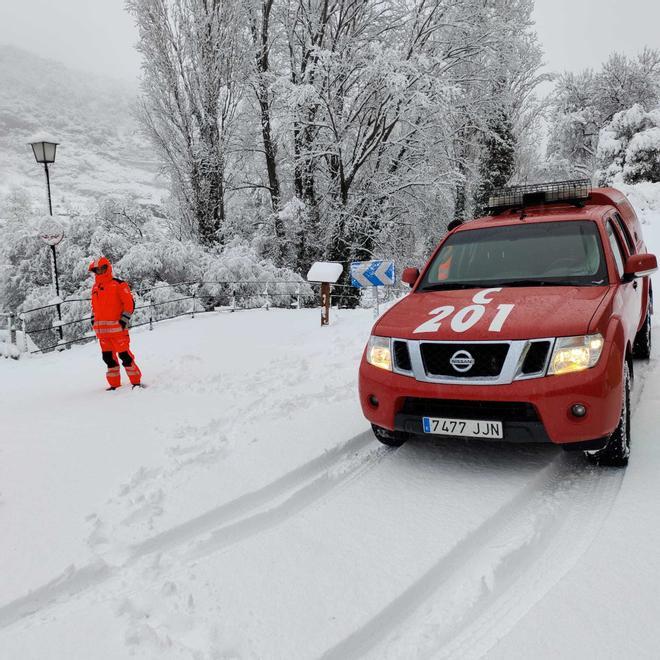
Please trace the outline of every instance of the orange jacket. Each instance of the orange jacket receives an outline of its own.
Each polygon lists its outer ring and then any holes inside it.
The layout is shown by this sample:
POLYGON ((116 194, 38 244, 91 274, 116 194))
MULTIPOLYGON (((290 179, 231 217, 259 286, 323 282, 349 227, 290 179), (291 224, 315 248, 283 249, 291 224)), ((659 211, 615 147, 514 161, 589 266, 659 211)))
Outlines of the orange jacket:
MULTIPOLYGON (((438 265, 437 280, 439 281, 443 281, 448 279, 450 272, 452 262, 452 258, 451 253, 447 260, 442 263, 438 265)), ((451 250, 451 245, 448 249, 451 250)))
POLYGON ((94 329, 98 337, 120 332, 127 332, 127 328, 134 310, 134 302, 130 287, 127 283, 119 279, 113 278, 112 265, 106 257, 102 257, 89 265, 90 273, 94 267, 107 265, 107 271, 102 274, 96 274, 91 298, 92 306, 92 321, 94 329))

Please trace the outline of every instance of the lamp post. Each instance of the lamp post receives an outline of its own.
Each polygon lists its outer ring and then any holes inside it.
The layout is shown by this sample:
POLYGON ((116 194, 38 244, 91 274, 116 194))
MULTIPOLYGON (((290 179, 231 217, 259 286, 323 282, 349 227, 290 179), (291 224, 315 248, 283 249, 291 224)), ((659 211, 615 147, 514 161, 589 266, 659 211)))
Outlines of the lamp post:
MULTIPOLYGON (((59 279, 57 265, 57 259, 55 246, 63 239, 63 233, 54 225, 52 220, 48 230, 40 232, 43 240, 50 245, 51 250, 53 274, 53 279, 56 296, 58 301, 56 305, 59 323, 58 327, 58 331, 60 342, 63 342, 63 333, 61 325, 62 319, 60 300, 59 279)), ((47 193, 49 214, 52 218, 53 214, 49 170, 49 163, 55 163, 56 149, 59 143, 42 139, 30 143, 37 163, 44 165, 47 187, 47 193)))
POLYGON ((48 167, 49 163, 54 163, 56 154, 56 149, 59 143, 44 140, 41 140, 30 143, 37 163, 44 165, 46 177, 49 210, 49 214, 53 216, 52 207, 49 171, 48 167))

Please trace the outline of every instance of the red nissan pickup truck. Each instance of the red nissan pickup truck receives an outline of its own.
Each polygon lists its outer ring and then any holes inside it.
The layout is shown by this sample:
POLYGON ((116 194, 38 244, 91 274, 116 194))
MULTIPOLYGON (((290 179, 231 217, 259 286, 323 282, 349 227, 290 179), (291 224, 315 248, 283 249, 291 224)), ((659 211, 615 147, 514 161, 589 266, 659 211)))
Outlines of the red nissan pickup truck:
POLYGON ((592 189, 587 180, 505 188, 490 197, 491 216, 462 223, 447 233, 422 271, 408 267, 401 278, 413 289, 376 322, 362 358, 359 376, 359 392, 362 409, 379 441, 397 447, 412 435, 434 435, 516 442, 544 442, 583 452, 599 465, 626 466, 630 451, 630 397, 635 359, 650 357, 653 293, 649 275, 658 268, 656 257, 646 252, 640 222, 625 195, 615 189, 592 189))

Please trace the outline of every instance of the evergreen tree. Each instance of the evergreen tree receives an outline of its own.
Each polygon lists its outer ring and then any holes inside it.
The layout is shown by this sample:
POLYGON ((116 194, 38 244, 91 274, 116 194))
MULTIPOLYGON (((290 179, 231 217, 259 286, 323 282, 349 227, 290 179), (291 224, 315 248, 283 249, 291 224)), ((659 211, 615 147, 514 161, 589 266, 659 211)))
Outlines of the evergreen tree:
POLYGON ((513 176, 515 168, 515 161, 516 143, 513 132, 513 124, 509 111, 503 103, 496 107, 489 120, 484 145, 483 154, 480 165, 480 183, 476 198, 476 215, 482 215, 487 212, 489 199, 494 190, 506 186, 513 176))

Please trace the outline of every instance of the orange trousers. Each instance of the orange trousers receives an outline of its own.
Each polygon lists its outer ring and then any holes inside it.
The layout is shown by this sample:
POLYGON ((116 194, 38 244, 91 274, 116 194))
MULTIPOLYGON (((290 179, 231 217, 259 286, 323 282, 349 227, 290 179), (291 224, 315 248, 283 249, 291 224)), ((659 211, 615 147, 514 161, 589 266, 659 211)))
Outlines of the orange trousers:
POLYGON ((132 385, 139 385, 141 381, 141 372, 135 361, 134 356, 130 350, 130 339, 128 331, 124 331, 99 338, 102 354, 102 358, 107 366, 106 378, 110 387, 117 388, 121 386, 121 375, 118 357, 132 385))

